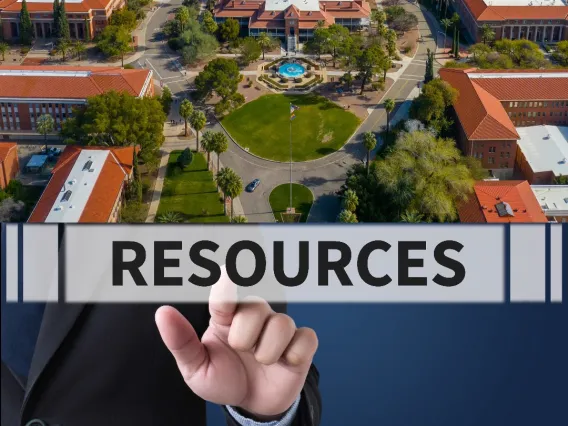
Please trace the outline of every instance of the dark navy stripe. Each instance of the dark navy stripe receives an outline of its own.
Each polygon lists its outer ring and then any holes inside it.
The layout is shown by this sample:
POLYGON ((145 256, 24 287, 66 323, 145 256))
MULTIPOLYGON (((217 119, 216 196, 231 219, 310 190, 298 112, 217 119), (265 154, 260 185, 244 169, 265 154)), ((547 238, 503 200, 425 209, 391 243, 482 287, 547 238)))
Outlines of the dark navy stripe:
POLYGON ((563 300, 568 297, 568 223, 563 223, 562 226, 562 287, 562 298, 563 300))
POLYGON ((6 245, 6 224, 1 222, 0 227, 0 289, 1 293, 0 296, 2 301, 5 301, 7 297, 7 284, 6 279, 7 275, 6 266, 6 258, 7 254, 6 245))
POLYGON ((18 223, 18 266, 18 303, 22 303, 23 301, 24 263, 23 236, 23 223, 18 223))
POLYGON ((65 226, 62 222, 58 226, 58 303, 64 303, 66 299, 65 290, 65 253, 64 238, 65 226))
POLYGON ((545 227, 545 303, 550 303, 551 299, 551 224, 546 222, 545 227))
POLYGON ((511 285, 510 278, 511 256, 510 251, 510 223, 506 223, 504 230, 504 264, 504 302, 509 304, 510 300, 510 289, 511 285))

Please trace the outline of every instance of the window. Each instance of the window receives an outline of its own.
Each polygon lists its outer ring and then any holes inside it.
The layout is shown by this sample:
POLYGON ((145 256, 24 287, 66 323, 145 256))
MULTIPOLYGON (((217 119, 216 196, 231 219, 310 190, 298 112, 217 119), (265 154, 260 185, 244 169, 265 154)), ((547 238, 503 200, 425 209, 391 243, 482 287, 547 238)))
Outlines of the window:
POLYGON ((509 102, 509 107, 513 107, 513 102, 509 102))
POLYGON ((533 106, 533 102, 529 102, 529 107, 532 107, 533 106))
POLYGON ((490 146, 489 148, 489 152, 491 153, 495 153, 496 151, 496 147, 494 146, 490 146))
POLYGON ((547 107, 547 102, 544 102, 543 106, 546 107, 547 107))
POLYGON ((508 158, 510 158, 510 152, 506 152, 506 153, 505 157, 508 158))
POLYGON ((515 108, 518 107, 518 102, 514 102, 514 106, 515 108))
POLYGON ((488 164, 494 164, 494 157, 488 157, 488 164))
POLYGON ((543 103, 542 102, 538 102, 538 106, 541 107, 543 106, 543 103))

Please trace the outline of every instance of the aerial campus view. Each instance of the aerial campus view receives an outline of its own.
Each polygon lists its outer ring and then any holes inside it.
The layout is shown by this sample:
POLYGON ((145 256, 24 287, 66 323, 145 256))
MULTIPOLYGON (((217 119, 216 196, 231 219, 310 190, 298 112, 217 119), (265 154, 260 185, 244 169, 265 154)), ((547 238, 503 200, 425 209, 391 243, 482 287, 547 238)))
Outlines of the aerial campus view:
POLYGON ((454 222, 477 223, 512 222, 565 222, 568 213, 568 3, 564 0, 383 0, 207 0, 162 1, 140 0, 0 0, 0 217, 3 222, 122 222, 126 223, 273 222, 454 222))

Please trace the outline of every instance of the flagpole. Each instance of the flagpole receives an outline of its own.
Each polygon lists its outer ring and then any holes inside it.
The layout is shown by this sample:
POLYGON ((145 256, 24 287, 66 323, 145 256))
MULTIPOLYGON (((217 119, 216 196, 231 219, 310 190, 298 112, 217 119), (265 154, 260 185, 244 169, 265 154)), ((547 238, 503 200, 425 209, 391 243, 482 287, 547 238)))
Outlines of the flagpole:
MULTIPOLYGON (((292 208, 292 117, 290 117, 290 139, 289 143, 290 155, 290 202, 289 207, 292 208)), ((292 105, 290 102, 290 110, 292 109, 292 105)))

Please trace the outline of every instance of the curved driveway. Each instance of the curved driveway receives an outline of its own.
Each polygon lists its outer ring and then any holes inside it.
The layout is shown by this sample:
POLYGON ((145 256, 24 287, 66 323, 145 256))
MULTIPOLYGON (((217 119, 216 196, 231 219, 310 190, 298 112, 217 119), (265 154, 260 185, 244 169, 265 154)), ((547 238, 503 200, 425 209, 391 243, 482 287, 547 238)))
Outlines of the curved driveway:
MULTIPOLYGON (((361 142, 363 133, 369 131, 379 132, 386 123, 386 112, 380 103, 362 124, 347 144, 340 150, 324 158, 308 162, 293 164, 292 181, 307 185, 315 195, 315 201, 310 214, 309 222, 334 222, 339 210, 339 199, 335 194, 346 180, 346 173, 350 166, 365 159, 365 152, 361 142)), ((274 218, 268 200, 271 189, 280 184, 289 182, 289 164, 272 162, 260 159, 246 152, 232 141, 229 150, 221 156, 224 165, 233 168, 243 179, 246 184, 256 178, 261 178, 261 184, 254 193, 243 193, 240 198, 244 211, 250 222, 273 222, 274 218)), ((416 55, 401 76, 390 88, 383 99, 392 98, 399 104, 405 100, 419 81, 423 80, 425 69, 426 49, 435 50, 435 42, 424 16, 415 4, 405 4, 406 8, 416 14, 419 20, 419 30, 425 42, 419 44, 416 55)), ((188 87, 181 74, 172 69, 172 55, 165 52, 168 47, 152 42, 154 29, 159 27, 165 21, 167 14, 172 8, 182 3, 178 0, 174 0, 173 4, 168 4, 158 10, 150 20, 146 34, 147 48, 144 58, 149 60, 153 67, 164 79, 175 94, 185 91, 188 87), (160 65, 157 58, 161 58, 166 65, 160 65)), ((219 124, 213 124, 208 128, 223 131, 219 124)))

